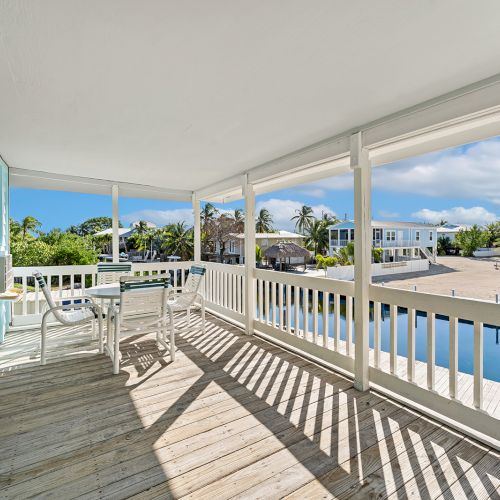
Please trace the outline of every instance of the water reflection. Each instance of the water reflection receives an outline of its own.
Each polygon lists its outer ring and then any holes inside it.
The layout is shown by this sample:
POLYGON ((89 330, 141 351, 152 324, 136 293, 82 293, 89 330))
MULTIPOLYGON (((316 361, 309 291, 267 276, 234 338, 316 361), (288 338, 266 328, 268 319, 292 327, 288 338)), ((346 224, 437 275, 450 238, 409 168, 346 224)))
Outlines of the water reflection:
MULTIPOLYGON (((500 327, 484 324, 484 360, 483 364, 484 378, 500 381, 500 327)), ((461 372, 473 374, 473 347, 474 331, 473 322, 460 320, 458 335, 458 368, 461 372)), ((448 368, 449 364, 449 321, 447 316, 435 315, 435 343, 436 347, 435 358, 436 365, 448 368)), ((415 359, 423 362, 427 362, 427 316, 425 312, 417 311, 415 317, 415 359)), ((397 347, 397 354, 401 356, 407 356, 407 309, 399 306, 397 322, 398 326, 397 347)), ((388 305, 381 305, 381 350, 389 353, 390 325, 390 313, 388 305)), ((340 339, 346 341, 346 326, 347 306, 345 297, 341 297, 339 306, 340 324, 340 339)), ((329 337, 333 337, 333 328, 335 311, 333 295, 330 294, 328 306, 328 327, 329 337)), ((318 332, 322 334, 324 317, 323 310, 323 294, 318 292, 318 332)), ((309 333, 313 328, 313 308, 312 291, 309 291, 308 310, 307 318, 309 333)), ((303 330, 304 326, 304 317, 303 313, 304 299, 303 291, 301 289, 299 307, 299 328, 303 330)), ((371 304, 370 313, 370 348, 374 347, 373 318, 373 304, 371 304)), ((291 327, 295 329, 295 311, 293 287, 292 286, 291 301, 291 327)), ((283 286, 283 304, 286 311, 286 286, 283 286)), ((267 306, 268 318, 271 318, 271 297, 267 306)), ((275 317, 279 317, 278 305, 276 306, 275 317)), ((352 333, 354 342, 355 333, 353 324, 352 333)), ((288 315, 284 312, 284 322, 288 315)))

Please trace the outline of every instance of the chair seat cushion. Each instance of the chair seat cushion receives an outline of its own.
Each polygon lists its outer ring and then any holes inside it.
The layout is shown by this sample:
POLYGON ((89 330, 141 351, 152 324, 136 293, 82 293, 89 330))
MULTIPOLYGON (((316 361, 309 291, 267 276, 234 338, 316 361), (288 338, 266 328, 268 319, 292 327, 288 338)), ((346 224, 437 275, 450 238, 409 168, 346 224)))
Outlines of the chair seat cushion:
POLYGON ((69 322, 75 322, 93 319, 95 318, 94 310, 86 308, 81 309, 75 309, 62 312, 64 319, 69 322))

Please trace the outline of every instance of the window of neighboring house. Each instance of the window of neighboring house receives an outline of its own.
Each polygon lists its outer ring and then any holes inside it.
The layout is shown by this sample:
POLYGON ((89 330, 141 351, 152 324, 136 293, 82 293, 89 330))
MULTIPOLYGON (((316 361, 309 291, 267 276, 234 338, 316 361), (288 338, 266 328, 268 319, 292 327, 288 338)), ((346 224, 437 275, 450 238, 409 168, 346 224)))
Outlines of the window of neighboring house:
POLYGON ((236 244, 234 240, 230 240, 229 243, 229 252, 231 253, 235 253, 236 244))
POLYGON ((419 255, 419 251, 416 247, 414 250, 414 257, 418 257, 419 255))
POLYGON ((415 239, 416 241, 420 241, 420 231, 416 231, 415 234, 415 239))
POLYGON ((432 241, 433 239, 433 234, 432 229, 429 233, 429 240, 432 241))
POLYGON ((351 241, 354 241, 354 229, 351 229, 350 231, 350 235, 351 241))
POLYGON ((396 239, 396 231, 386 231, 386 240, 389 241, 395 241, 396 239))

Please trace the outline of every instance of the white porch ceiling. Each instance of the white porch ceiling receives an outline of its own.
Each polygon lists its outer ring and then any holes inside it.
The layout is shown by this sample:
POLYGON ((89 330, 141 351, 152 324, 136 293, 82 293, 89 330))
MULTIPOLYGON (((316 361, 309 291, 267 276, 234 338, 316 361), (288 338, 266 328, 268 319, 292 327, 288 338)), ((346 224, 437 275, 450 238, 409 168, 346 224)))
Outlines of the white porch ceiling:
POLYGON ((75 0, 18 1, 0 3, 0 154, 10 167, 144 185, 174 190, 198 190, 309 145, 496 74, 500 72, 500 3, 496 0, 425 0, 368 2, 364 0, 268 0, 262 3, 234 0, 191 1, 75 0))

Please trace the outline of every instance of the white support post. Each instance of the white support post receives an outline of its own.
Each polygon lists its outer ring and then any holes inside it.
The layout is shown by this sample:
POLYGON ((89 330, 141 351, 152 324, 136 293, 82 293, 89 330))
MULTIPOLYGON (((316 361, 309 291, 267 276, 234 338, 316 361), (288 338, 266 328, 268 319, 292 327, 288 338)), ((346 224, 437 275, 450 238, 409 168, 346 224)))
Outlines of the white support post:
POLYGON ((194 261, 198 263, 201 262, 201 228, 200 207, 200 203, 198 198, 193 193, 192 199, 192 203, 194 215, 194 261))
POLYGON ((112 257, 113 263, 119 263, 119 210, 118 203, 119 193, 119 189, 117 185, 113 185, 112 188, 112 257))
POLYGON ((355 388, 362 391, 368 390, 369 386, 369 288, 371 281, 371 255, 372 239, 371 216, 371 167, 367 148, 363 148, 361 131, 351 136, 350 161, 351 167, 354 171, 354 204, 355 226, 354 251, 355 273, 355 350, 354 373, 355 377, 354 384, 355 388))
POLYGON ((256 266, 255 235, 255 194, 253 185, 248 182, 248 175, 245 174, 243 180, 243 191, 245 199, 245 239, 244 243, 245 249, 245 257, 244 261, 245 269, 245 285, 246 289, 245 300, 245 325, 247 334, 253 334, 254 330, 253 326, 255 311, 255 300, 254 271, 256 266))

